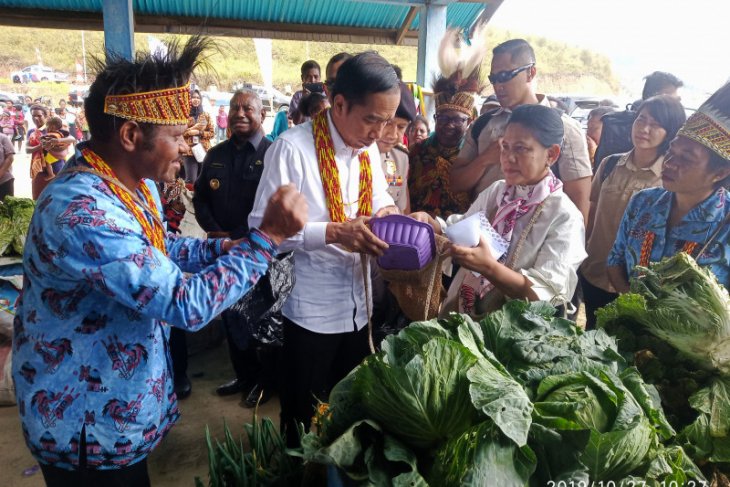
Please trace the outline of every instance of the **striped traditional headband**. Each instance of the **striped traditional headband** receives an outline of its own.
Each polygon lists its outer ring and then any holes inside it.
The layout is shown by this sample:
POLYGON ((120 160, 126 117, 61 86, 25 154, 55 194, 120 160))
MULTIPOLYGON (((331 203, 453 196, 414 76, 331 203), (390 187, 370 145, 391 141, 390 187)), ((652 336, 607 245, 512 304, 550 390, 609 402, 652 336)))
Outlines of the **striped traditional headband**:
POLYGON ((701 111, 697 111, 689 117, 685 123, 678 132, 678 135, 684 136, 701 144, 716 153, 723 158, 730 160, 730 131, 711 116, 701 111))
POLYGON ((105 97, 104 113, 114 116, 138 122, 162 125, 187 125, 190 109, 190 85, 186 85, 179 87, 146 92, 117 95, 109 95, 105 97))
POLYGON ((436 111, 449 110, 455 110, 465 114, 471 117, 474 113, 475 96, 474 93, 468 92, 457 92, 452 96, 447 93, 437 93, 435 97, 436 105, 436 111))

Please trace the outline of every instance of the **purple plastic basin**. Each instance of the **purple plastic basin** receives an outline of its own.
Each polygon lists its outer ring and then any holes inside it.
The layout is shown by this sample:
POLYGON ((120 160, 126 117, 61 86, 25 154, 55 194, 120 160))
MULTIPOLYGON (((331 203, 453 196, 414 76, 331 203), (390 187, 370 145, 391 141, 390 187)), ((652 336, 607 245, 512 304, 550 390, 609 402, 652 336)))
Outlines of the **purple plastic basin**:
POLYGON ((376 260, 381 268, 391 270, 418 270, 423 268, 434 258, 436 245, 433 229, 429 224, 420 222, 410 217, 402 215, 389 215, 381 218, 373 219, 371 223, 371 228, 374 234, 389 245, 388 250, 376 260))

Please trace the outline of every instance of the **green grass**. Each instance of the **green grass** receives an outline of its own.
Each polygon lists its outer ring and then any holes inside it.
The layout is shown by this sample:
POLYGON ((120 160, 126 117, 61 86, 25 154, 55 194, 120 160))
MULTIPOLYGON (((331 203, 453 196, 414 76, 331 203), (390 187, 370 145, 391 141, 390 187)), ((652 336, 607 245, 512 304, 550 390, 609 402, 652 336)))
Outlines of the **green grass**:
MULTIPOLYGON (((493 46, 509 38, 525 37, 535 48, 539 72, 539 92, 552 92, 617 93, 619 85, 608 58, 595 52, 547 39, 503 30, 489 29, 489 45, 493 46)), ((74 76, 75 61, 82 62, 81 33, 75 30, 35 29, 4 27, 0 32, 0 45, 22 47, 0 51, 0 83, 4 77, 8 82, 12 71, 38 62, 37 48, 44 64, 74 76)), ((342 51, 355 52, 366 50, 376 50, 393 63, 401 66, 406 81, 415 80, 417 51, 414 47, 273 40, 273 84, 282 91, 288 86, 297 91, 300 85, 299 70, 301 63, 308 59, 314 59, 324 68, 328 59, 334 54, 342 51)), ((219 52, 210 57, 213 73, 196 73, 198 84, 204 87, 214 84, 221 90, 228 91, 232 84, 241 81, 261 84, 262 80, 252 38, 218 37, 219 52)), ((4 83, 0 87, 6 91, 11 88, 57 97, 69 88, 64 84, 32 84, 28 87, 10 86, 4 83)), ((103 32, 87 32, 85 37, 88 56, 103 55, 103 32)), ((138 50, 148 50, 148 34, 135 34, 135 45, 138 50)), ((485 59, 485 72, 488 71, 491 53, 485 59)), ((163 41, 171 36, 160 36, 163 41)))

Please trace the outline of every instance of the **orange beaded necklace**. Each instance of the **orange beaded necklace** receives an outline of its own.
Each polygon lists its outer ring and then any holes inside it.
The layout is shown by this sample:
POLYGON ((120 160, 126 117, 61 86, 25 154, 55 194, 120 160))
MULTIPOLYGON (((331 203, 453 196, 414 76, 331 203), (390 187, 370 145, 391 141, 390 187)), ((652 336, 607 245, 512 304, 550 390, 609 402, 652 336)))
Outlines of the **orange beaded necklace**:
POLYGON ((118 179, 111 167, 97 154, 88 148, 83 148, 81 152, 85 159, 94 170, 105 176, 104 180, 109 188, 133 215, 141 226, 144 234, 154 247, 166 254, 165 231, 157 206, 147 184, 142 181, 139 185, 139 189, 145 201, 142 205, 148 211, 152 213, 152 224, 140 207, 141 201, 126 188, 118 179))
MULTIPOLYGON (((647 232, 642 243, 640 256, 639 265, 646 268, 650 263, 651 253, 653 249, 654 241, 656 236, 654 232, 647 232)), ((698 245, 696 242, 687 241, 683 247, 682 252, 692 256, 698 245)))
MULTIPOLYGON (((326 202, 331 222, 341 223, 347 221, 340 182, 339 173, 335 159, 335 150, 327 119, 327 111, 321 111, 313 120, 313 132, 320 173, 324 189, 326 202)), ((371 166, 368 151, 364 149, 359 156, 359 163, 360 175, 359 179, 358 216, 370 216, 372 212, 372 201, 373 195, 371 166)))

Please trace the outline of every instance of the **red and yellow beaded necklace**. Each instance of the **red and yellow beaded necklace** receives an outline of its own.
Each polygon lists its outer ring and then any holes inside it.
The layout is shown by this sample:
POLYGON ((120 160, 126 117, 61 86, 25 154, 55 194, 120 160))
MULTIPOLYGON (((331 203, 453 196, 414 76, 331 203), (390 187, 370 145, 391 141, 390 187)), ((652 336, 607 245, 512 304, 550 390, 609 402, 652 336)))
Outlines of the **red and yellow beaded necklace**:
MULTIPOLYGON (((654 241, 656 236, 654 232, 647 232, 642 243, 640 257, 638 265, 647 268, 650 262, 651 254, 654 245, 654 241)), ((699 243, 696 242, 686 241, 681 251, 691 256, 695 251, 699 243)))
POLYGON ((145 201, 147 211, 152 212, 152 224, 140 207, 139 201, 118 179, 111 167, 97 154, 88 148, 84 148, 81 152, 85 159, 94 170, 108 178, 103 179, 111 190, 133 215, 141 226, 144 234, 154 247, 166 254, 165 235, 165 230, 153 197, 147 185, 143 182, 139 184, 139 189, 145 201))
MULTIPOLYGON (((327 208, 332 222, 341 223, 347 221, 340 182, 339 173, 336 163, 334 144, 329 129, 327 118, 327 111, 322 111, 313 120, 313 131, 321 178, 323 183, 327 208)), ((360 175, 359 179, 358 216, 370 216, 372 212, 372 199, 373 195, 371 166, 368 151, 364 149, 359 156, 359 165, 360 175)))

